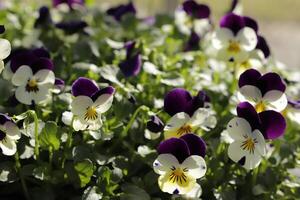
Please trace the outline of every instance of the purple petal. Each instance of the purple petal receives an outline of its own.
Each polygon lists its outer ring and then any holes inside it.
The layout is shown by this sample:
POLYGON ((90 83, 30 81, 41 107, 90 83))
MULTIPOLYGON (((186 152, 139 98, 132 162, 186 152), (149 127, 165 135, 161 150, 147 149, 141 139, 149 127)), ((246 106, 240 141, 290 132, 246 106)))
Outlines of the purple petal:
POLYGON ((11 118, 8 116, 4 114, 0 113, 0 124, 3 125, 8 121, 11 121, 11 118))
POLYGON ((233 13, 229 13, 221 18, 220 23, 220 27, 223 28, 227 28, 231 30, 232 30, 233 33, 236 34, 238 33, 238 31, 245 27, 245 22, 243 18, 243 17, 240 16, 233 13))
POLYGON ((231 3, 230 9, 229 9, 228 13, 230 13, 234 11, 237 6, 239 2, 239 0, 232 0, 231 3))
POLYGON ((294 100, 288 99, 288 104, 295 109, 300 109, 300 100, 296 101, 294 100))
POLYGON ((251 126, 252 130, 259 129, 260 127, 260 123, 259 116, 256 111, 255 109, 250 103, 246 102, 241 102, 237 107, 237 111, 238 117, 243 118, 248 121, 251 126))
POLYGON ((113 95, 115 91, 115 89, 111 86, 107 86, 109 87, 106 87, 102 89, 99 90, 93 94, 91 98, 92 98, 93 101, 96 101, 98 97, 104 94, 106 94, 113 95))
POLYGON ((45 26, 53 23, 52 22, 52 21, 50 12, 48 7, 44 6, 42 6, 39 10, 39 16, 36 20, 34 26, 36 28, 40 26, 43 27, 41 26, 45 26))
POLYGON ((79 78, 73 82, 72 87, 72 91, 71 91, 73 96, 78 96, 82 95, 91 97, 91 96, 99 90, 98 86, 91 80, 83 77, 81 77, 79 78))
POLYGON ((256 85, 261 91, 262 95, 266 94, 269 91, 274 90, 278 90, 282 92, 285 92, 286 87, 285 84, 281 78, 277 73, 266 73, 268 74, 264 74, 258 81, 256 85))
POLYGON ((125 43, 124 47, 126 50, 126 57, 129 58, 131 57, 134 52, 136 43, 135 41, 129 41, 125 43))
POLYGON ((147 129, 154 133, 158 133, 163 131, 164 127, 164 124, 158 116, 154 115, 150 117, 152 118, 147 122, 147 129))
POLYGON ((259 115, 261 122, 261 130, 263 134, 266 139, 275 139, 283 135, 286 128, 286 123, 285 119, 280 113, 273 111, 266 111, 259 113, 259 115))
POLYGON ((19 49, 12 53, 11 58, 10 69, 11 67, 12 72, 16 72, 19 67, 23 65, 27 65, 30 66, 30 65, 39 58, 31 51, 26 49, 19 49))
POLYGON ((247 70, 240 75, 239 79, 239 83, 238 83, 240 88, 246 85, 251 85, 256 86, 257 82, 261 76, 260 72, 254 69, 249 69, 247 70))
POLYGON ((210 14, 210 10, 209 7, 203 4, 199 4, 192 0, 188 0, 183 3, 183 10, 189 15, 193 17, 198 19, 209 18, 210 14))
POLYGON ((50 58, 50 54, 45 48, 41 47, 42 48, 37 48, 32 50, 32 53, 36 55, 37 57, 42 58, 50 58))
POLYGON ((44 69, 53 70, 54 68, 53 62, 50 59, 46 58, 39 58, 34 62, 30 65, 30 66, 33 72, 34 73, 35 73, 40 70, 44 69))
POLYGON ((116 21, 121 21, 121 19, 124 15, 129 13, 136 14, 136 10, 132 2, 129 3, 125 5, 120 5, 116 7, 111 8, 106 11, 107 14, 114 17, 116 21))
POLYGON ((199 48, 200 37, 194 32, 192 32, 184 48, 184 51, 189 51, 198 50, 199 48))
POLYGON ((258 36, 258 42, 256 48, 256 49, 260 49, 263 53, 265 57, 266 58, 270 56, 270 50, 267 42, 264 37, 260 36, 258 36))
POLYGON ((63 80, 59 78, 55 78, 55 86, 61 90, 65 87, 65 83, 64 80, 63 80))
POLYGON ((186 142, 182 139, 175 138, 171 138, 169 139, 164 141, 160 143, 157 150, 159 154, 171 154, 175 156, 179 162, 180 163, 182 163, 186 158, 190 156, 189 148, 188 147, 186 142))
POLYGON ((176 88, 167 93, 164 99, 164 110, 171 116, 175 115, 177 113, 181 112, 185 112, 189 107, 192 100, 192 97, 190 93, 184 89, 180 88, 176 88))
POLYGON ((204 107, 204 106, 206 102, 210 102, 210 98, 208 96, 205 91, 199 91, 197 95, 198 96, 193 97, 191 102, 188 107, 185 111, 187 113, 191 116, 192 116, 197 109, 200 108, 204 107))
POLYGON ((245 23, 245 26, 248 27, 252 28, 255 32, 258 32, 258 26, 257 22, 253 19, 249 17, 245 16, 244 15, 243 19, 245 23))
POLYGON ((73 34, 84 30, 88 25, 85 21, 80 21, 82 20, 76 21, 78 20, 72 20, 74 21, 61 22, 56 24, 56 27, 62 30, 66 33, 69 34, 73 34))
POLYGON ((179 138, 182 139, 187 143, 190 153, 190 155, 200 155, 201 157, 205 157, 206 153, 206 145, 203 139, 200 137, 196 135, 191 133, 192 134, 186 134, 183 136, 179 138))
POLYGON ((128 58, 124 61, 119 64, 119 66, 121 70, 125 77, 135 76, 138 75, 141 69, 142 65, 142 57, 139 53, 134 56, 130 58, 128 58))
POLYGON ((0 25, 0 34, 3 34, 5 32, 5 28, 4 25, 0 25))

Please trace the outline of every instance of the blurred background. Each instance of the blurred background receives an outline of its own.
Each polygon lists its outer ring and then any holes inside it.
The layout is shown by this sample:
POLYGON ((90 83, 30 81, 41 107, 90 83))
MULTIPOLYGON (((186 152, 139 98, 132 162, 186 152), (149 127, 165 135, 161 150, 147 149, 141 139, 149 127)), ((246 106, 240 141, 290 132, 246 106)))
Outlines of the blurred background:
MULTIPOLYGON (((243 7, 244 14, 254 18, 259 22, 260 33, 265 36, 271 48, 272 52, 276 58, 284 63, 289 67, 296 69, 300 69, 300 0, 240 0, 243 7)), ((143 17, 158 14, 168 14, 172 15, 179 4, 183 2, 183 0, 133 0, 133 1, 137 8, 138 16, 143 17)), ((231 4, 231 0, 198 0, 199 3, 204 3, 210 6, 213 16, 213 21, 218 22, 221 16, 227 11, 231 4)), ((128 2, 128 0, 86 0, 87 4, 99 7, 104 10, 112 6, 115 6, 119 4, 128 2)), ((14 1, 23 4, 32 3, 37 6, 44 5, 51 5, 51 0, 16 0, 14 1)), ((14 0, 0 0, 0 5, 4 2, 13 2, 14 0)))

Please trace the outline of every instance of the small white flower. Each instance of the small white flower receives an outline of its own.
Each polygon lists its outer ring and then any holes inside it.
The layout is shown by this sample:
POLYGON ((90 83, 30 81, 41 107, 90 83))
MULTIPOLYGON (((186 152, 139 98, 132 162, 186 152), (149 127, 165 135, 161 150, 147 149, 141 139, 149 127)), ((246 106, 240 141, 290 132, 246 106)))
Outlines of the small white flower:
POLYGON ((227 130, 229 135, 234 141, 229 145, 228 152, 228 156, 235 162, 239 163, 245 168, 249 170, 255 168, 260 164, 262 157, 266 155, 266 145, 265 140, 261 132, 257 129, 252 131, 250 124, 246 120, 242 118, 235 117, 228 123, 227 130))
POLYGON ((21 134, 18 127, 12 121, 8 121, 1 125, 0 126, 0 148, 2 149, 2 153, 5 155, 6 155, 10 156, 15 154, 17 149, 16 145, 16 141, 21 138, 21 134))
POLYGON ((31 105, 32 103, 33 102, 37 104, 41 104, 42 103, 48 99, 50 95, 50 89, 53 88, 55 80, 55 76, 52 70, 44 69, 37 71, 34 75, 32 69, 28 66, 27 65, 23 65, 16 71, 12 78, 12 81, 13 85, 17 86, 17 88, 15 92, 16 99, 20 102, 27 105, 31 105))
POLYGON ((11 51, 11 45, 9 41, 5 39, 0 38, 0 73, 2 72, 4 68, 4 64, 3 60, 8 57, 11 51))

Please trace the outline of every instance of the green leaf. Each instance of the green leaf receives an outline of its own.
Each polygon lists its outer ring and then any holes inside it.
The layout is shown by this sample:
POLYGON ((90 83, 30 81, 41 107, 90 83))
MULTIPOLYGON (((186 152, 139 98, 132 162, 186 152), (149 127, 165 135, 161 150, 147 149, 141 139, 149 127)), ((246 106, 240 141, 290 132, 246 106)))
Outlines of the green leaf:
POLYGON ((58 150, 60 146, 60 141, 57 135, 57 124, 54 122, 47 122, 41 133, 39 138, 41 147, 47 149, 50 147, 51 147, 55 150, 58 150))
POLYGON ((91 177, 93 174, 93 163, 89 160, 83 160, 85 161, 77 162, 74 167, 78 174, 80 181, 80 186, 83 187, 90 182, 91 177))

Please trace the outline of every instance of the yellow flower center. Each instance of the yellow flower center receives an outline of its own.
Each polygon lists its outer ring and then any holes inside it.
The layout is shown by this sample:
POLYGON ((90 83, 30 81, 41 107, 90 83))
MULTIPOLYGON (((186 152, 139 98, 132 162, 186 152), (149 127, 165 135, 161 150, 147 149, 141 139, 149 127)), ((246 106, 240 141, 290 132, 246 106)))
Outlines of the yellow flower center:
POLYGON ((172 172, 169 177, 169 181, 174 183, 176 182, 178 184, 183 184, 187 182, 187 176, 184 174, 188 171, 185 167, 184 169, 178 168, 173 167, 172 170, 172 172))
POLYGON ((245 61, 240 64, 240 67, 245 70, 249 69, 250 67, 251 69, 251 66, 248 60, 245 61))
POLYGON ((36 80, 34 79, 30 79, 27 83, 26 87, 26 91, 31 92, 35 92, 39 91, 38 85, 36 80))
POLYGON ((230 41, 229 43, 228 50, 230 52, 236 53, 240 52, 241 48, 240 50, 240 46, 238 42, 234 41, 230 41))
POLYGON ((98 118, 98 114, 96 110, 96 108, 91 106, 91 107, 88 108, 85 114, 85 115, 84 119, 87 120, 96 120, 98 118))
POLYGON ((266 104, 265 106, 264 102, 260 101, 260 102, 256 104, 255 108, 258 113, 262 112, 266 110, 266 104))
POLYGON ((181 136, 185 134, 193 132, 192 131, 192 127, 189 125, 185 125, 187 124, 184 125, 178 129, 177 134, 179 136, 181 136))
POLYGON ((245 138, 246 140, 242 142, 241 148, 244 150, 248 151, 253 154, 254 152, 256 142, 257 143, 256 139, 248 138, 246 135, 245 138))

